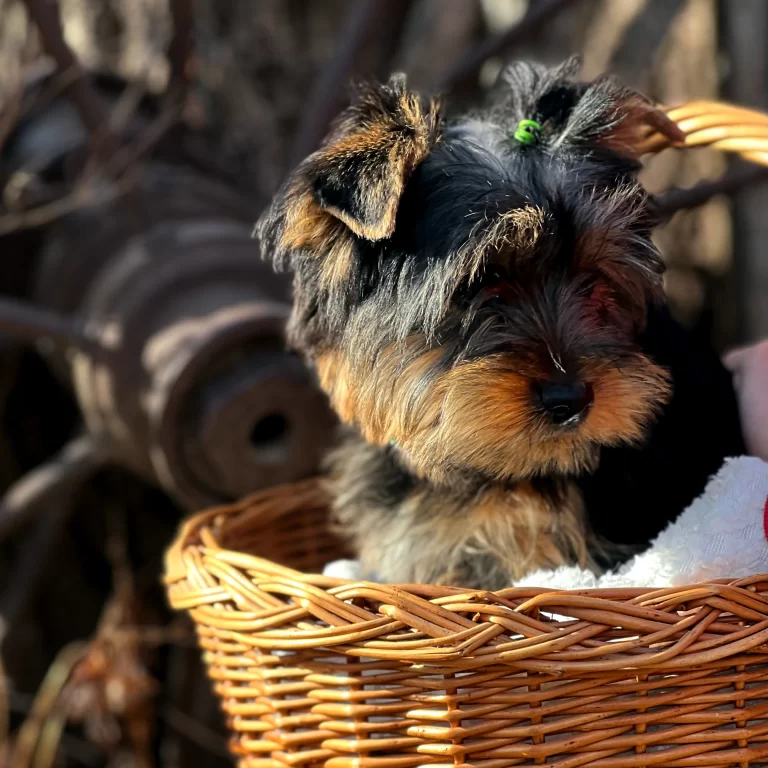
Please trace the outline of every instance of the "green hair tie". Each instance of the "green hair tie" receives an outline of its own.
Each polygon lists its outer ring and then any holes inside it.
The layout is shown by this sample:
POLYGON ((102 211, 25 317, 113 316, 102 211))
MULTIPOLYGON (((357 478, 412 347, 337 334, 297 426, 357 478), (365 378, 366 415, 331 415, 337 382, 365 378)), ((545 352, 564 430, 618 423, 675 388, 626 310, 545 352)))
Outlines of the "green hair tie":
POLYGON ((539 140, 542 127, 538 122, 526 119, 519 122, 516 130, 513 136, 516 141, 522 144, 529 145, 536 144, 539 140))

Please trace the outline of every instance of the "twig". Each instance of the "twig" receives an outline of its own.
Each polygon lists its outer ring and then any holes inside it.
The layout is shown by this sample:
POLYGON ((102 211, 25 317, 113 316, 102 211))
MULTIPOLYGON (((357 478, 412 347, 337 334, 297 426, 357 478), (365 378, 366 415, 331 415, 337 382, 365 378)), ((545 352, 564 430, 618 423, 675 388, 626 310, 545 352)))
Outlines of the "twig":
POLYGON ((440 92, 448 92, 464 86, 477 77, 485 61, 492 57, 501 55, 508 49, 532 34, 546 21, 551 21, 554 16, 575 0, 531 0, 528 11, 520 21, 504 33, 494 38, 490 38, 479 45, 458 62, 439 82, 436 90, 440 92))
POLYGON ((0 217, 0 236, 19 230, 36 228, 50 223, 68 214, 80 209, 88 207, 96 203, 103 204, 116 199, 129 191, 132 180, 124 179, 100 187, 92 183, 78 183, 71 193, 62 197, 34 208, 17 213, 10 213, 0 217))
POLYGON ((67 682, 73 669, 88 648, 83 643, 74 643, 62 649, 49 669, 34 702, 30 716, 26 719, 20 730, 10 763, 10 768, 29 768, 40 744, 42 732, 57 703, 60 694, 67 682))
MULTIPOLYGON (((62 733, 59 746, 61 754, 72 758, 83 766, 100 765, 101 750, 93 744, 69 733, 62 733)), ((32 711, 35 700, 35 695, 24 693, 9 688, 9 712, 20 714, 28 717, 32 711)), ((4 742, 0 741, 0 756, 2 756, 2 746, 6 747, 8 756, 10 752, 10 745, 7 740, 4 742)), ((8 760, 0 764, 7 765, 8 760)))
POLYGON ((172 623, 165 626, 147 626, 139 625, 126 628, 119 628, 110 631, 110 636, 114 641, 147 648, 155 648, 165 646, 176 646, 181 648, 194 649, 198 647, 196 636, 184 623, 172 623))
MULTIPOLYGON (((19 118, 23 111, 24 100, 27 90, 27 78, 31 71, 40 70, 41 66, 36 49, 36 40, 28 27, 24 33, 24 39, 18 61, 14 62, 10 71, 4 72, 4 78, 9 92, 5 102, 0 104, 0 149, 1 151, 8 137, 16 127, 19 118)), ((2 16, 3 0, 0 0, 0 16, 2 16)))
MULTIPOLYGON (((77 347, 98 357, 104 357, 105 350, 96 342, 85 335, 70 318, 53 311, 42 308, 27 302, 0 296, 0 336, 11 336, 32 341, 47 339, 60 344, 77 347)), ((2 231, 2 219, 0 219, 0 234, 2 231)))
POLYGON ((169 6, 172 22, 172 34, 167 53, 170 69, 169 93, 176 103, 183 106, 185 101, 189 85, 194 50, 193 41, 194 17, 192 0, 170 0, 169 6))
POLYGON ((92 138, 91 152, 83 172, 84 177, 97 175, 99 168, 99 160, 106 142, 110 141, 112 136, 119 136, 124 131, 141 100, 146 94, 146 88, 139 82, 128 84, 110 111, 106 122, 100 126, 92 138))
MULTIPOLYGON (((33 90, 30 102, 24 109, 24 117, 28 119, 36 117, 49 106, 68 89, 81 73, 79 67, 61 71, 57 69, 51 72, 48 67, 44 68, 41 62, 40 66, 42 71, 40 88, 35 94, 33 90)), ((33 75, 30 82, 36 82, 33 75)))
MULTIPOLYGON (((67 70, 57 72, 50 76, 45 76, 46 80, 37 91, 27 91, 29 77, 20 83, 18 111, 8 121, 8 130, 9 134, 15 129, 21 116, 27 120, 33 119, 45 109, 70 86, 78 76, 77 72, 67 70)), ((5 106, 0 114, 0 122, 5 120, 5 106)), ((2 141, 7 140, 7 135, 4 135, 2 141)), ((7 195, 7 188, 1 191, 7 195)))
POLYGON ((760 166, 741 166, 729 171, 716 180, 702 182, 690 188, 684 189, 675 189, 668 191, 657 199, 657 205, 662 216, 668 219, 679 210, 694 208, 704 204, 714 197, 721 195, 732 195, 741 190, 768 180, 768 168, 760 166))
MULTIPOLYGON (((115 594, 115 601, 123 610, 131 601, 135 593, 133 573, 128 552, 128 536, 126 528, 125 509, 118 508, 114 510, 107 510, 106 521, 107 534, 105 544, 105 553, 112 572, 112 589, 115 594)), ((123 622, 126 617, 122 617, 123 622)))
POLYGON ((650 0, 629 25, 618 48, 614 53, 608 71, 626 81, 638 85, 637 78, 651 68, 658 50, 668 35, 671 26, 681 11, 685 0, 650 0))
MULTIPOLYGON (((79 764, 86 766, 102 764, 103 760, 99 759, 103 757, 102 750, 92 743, 65 732, 60 735, 59 748, 60 753, 64 756, 70 757, 79 764)), ((35 704, 35 694, 22 693, 16 690, 10 690, 10 712, 20 714, 29 717, 35 704)), ((1 764, 6 766, 7 762, 1 764)))
POLYGON ((373 68, 380 70, 388 64, 411 6, 411 0, 357 0, 352 6, 337 54, 317 83, 304 111, 305 119, 299 130, 291 156, 291 164, 295 165, 316 149, 333 119, 344 107, 349 80, 359 63, 361 56, 375 43, 379 45, 378 61, 373 68))
POLYGON ((44 49, 56 63, 59 72, 69 72, 73 76, 67 87, 84 124, 91 133, 95 133, 106 121, 107 117, 103 102, 93 89, 84 71, 64 38, 57 3, 50 0, 24 0, 29 16, 38 28, 44 49))
POLYGON ((134 187, 134 164, 155 145, 159 142, 178 117, 176 111, 168 110, 159 116, 133 144, 122 148, 100 167, 102 174, 114 180, 100 184, 94 174, 80 179, 69 194, 38 207, 16 213, 10 213, 0 217, 0 236, 14 231, 42 226, 74 211, 96 204, 102 205, 115 200, 126 194, 134 187))
POLYGON ((169 108, 161 113, 133 143, 118 150, 105 165, 105 170, 108 176, 117 176, 124 172, 129 172, 134 169, 135 164, 151 150, 164 136, 167 132, 177 121, 179 117, 179 110, 169 108))
POLYGON ((16 77, 17 82, 14 87, 12 93, 0 110, 0 150, 2 149, 8 137, 14 129, 17 123, 21 111, 21 107, 24 89, 20 81, 20 77, 16 77))

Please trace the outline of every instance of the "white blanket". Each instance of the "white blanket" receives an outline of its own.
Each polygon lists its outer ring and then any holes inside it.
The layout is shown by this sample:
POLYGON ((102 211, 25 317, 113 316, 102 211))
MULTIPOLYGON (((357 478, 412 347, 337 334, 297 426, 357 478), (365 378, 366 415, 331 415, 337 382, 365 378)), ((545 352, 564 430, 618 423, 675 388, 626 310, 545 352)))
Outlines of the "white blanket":
MULTIPOLYGON (((689 584, 716 578, 738 578, 768 571, 768 542, 766 530, 768 514, 768 463, 756 458, 741 457, 727 460, 721 469, 710 481, 703 494, 657 537, 648 550, 629 561, 617 570, 598 576, 577 567, 565 567, 550 571, 543 570, 531 573, 513 586, 535 586, 544 588, 567 589, 622 587, 663 587, 689 584)), ((341 560, 328 564, 324 571, 325 575, 353 580, 376 580, 362 573, 357 561, 341 560)), ((621 505, 618 501, 616 514, 621 514, 621 505)))

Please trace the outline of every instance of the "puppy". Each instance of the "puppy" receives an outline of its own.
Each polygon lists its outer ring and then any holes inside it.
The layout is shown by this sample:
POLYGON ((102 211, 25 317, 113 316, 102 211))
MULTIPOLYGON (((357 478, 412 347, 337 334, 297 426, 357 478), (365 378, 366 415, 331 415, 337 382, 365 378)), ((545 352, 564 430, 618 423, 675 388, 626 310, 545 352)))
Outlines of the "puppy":
POLYGON ((711 349, 696 347, 663 307, 663 261, 650 236, 656 223, 653 200, 637 180, 640 141, 654 129, 681 140, 679 129, 639 94, 605 78, 584 84, 576 79, 577 59, 552 69, 523 63, 511 65, 489 107, 447 124, 439 103, 408 91, 404 76, 364 88, 321 146, 296 169, 256 228, 264 252, 294 272, 294 305, 288 340, 313 368, 346 430, 341 447, 329 458, 336 523, 351 542, 366 571, 387 582, 447 583, 469 588, 501 589, 531 569, 569 564, 605 569, 644 545, 693 499, 726 456, 744 452, 731 380, 711 349))

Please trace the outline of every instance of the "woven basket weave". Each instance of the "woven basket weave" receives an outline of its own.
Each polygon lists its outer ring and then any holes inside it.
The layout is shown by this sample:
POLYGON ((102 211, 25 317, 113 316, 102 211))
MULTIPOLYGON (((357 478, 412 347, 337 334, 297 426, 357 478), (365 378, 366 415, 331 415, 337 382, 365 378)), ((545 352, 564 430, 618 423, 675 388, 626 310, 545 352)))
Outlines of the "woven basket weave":
MULTIPOLYGON (((329 500, 319 479, 269 490, 234 505, 204 512, 186 522, 166 556, 166 584, 172 607, 188 612, 195 624, 210 677, 228 719, 232 750, 243 768, 319 767, 330 768, 413 768, 424 765, 494 768, 537 766, 623 768, 639 766, 702 767, 768 764, 768 575, 667 589, 623 589, 570 592, 522 588, 490 593, 435 586, 353 583, 318 575, 327 563, 345 554, 326 526, 329 500)), ((668 112, 688 136, 686 146, 712 145, 768 165, 768 116, 727 105, 698 102, 668 112)), ((646 140, 649 153, 669 147, 667 139, 653 135, 646 140)))

